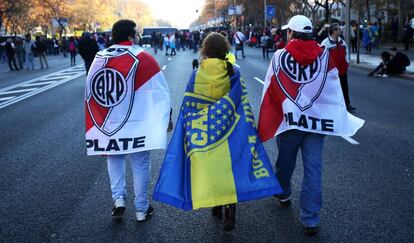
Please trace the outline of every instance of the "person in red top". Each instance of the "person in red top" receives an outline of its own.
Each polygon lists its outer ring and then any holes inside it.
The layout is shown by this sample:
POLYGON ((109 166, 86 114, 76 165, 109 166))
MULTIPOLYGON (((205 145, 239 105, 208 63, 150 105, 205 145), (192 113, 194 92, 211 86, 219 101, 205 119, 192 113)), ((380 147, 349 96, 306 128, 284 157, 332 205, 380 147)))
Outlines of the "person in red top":
POLYGON ((350 102, 348 84, 348 79, 347 74, 349 63, 349 51, 345 41, 340 37, 341 33, 341 29, 337 23, 334 23, 329 26, 328 32, 329 30, 329 36, 321 42, 321 46, 327 48, 330 53, 330 57, 335 61, 335 66, 338 70, 339 77, 342 90, 346 106, 348 111, 352 111, 357 108, 351 106, 350 102))

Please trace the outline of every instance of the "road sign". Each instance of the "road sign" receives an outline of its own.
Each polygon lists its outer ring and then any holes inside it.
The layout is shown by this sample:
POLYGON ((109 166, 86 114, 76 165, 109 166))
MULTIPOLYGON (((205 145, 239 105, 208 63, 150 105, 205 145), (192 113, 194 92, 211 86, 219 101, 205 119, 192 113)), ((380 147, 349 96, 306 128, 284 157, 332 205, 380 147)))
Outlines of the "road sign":
POLYGON ((228 9, 228 15, 230 16, 231 15, 235 15, 236 13, 236 7, 234 6, 229 6, 228 9))
POLYGON ((276 17, 276 6, 274 5, 267 5, 266 8, 266 13, 267 19, 271 19, 275 17, 276 17))

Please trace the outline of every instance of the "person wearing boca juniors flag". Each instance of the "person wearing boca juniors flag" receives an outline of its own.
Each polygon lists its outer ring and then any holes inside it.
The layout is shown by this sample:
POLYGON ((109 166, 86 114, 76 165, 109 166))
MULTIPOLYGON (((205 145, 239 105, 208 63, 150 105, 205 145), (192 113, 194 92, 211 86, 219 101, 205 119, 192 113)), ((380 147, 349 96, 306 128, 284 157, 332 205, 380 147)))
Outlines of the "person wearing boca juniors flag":
POLYGON ((127 195, 126 190, 125 167, 125 159, 128 154, 132 162, 133 187, 135 196, 134 203, 136 214, 136 221, 140 222, 145 221, 153 214, 153 208, 149 203, 147 195, 150 176, 150 151, 156 149, 165 149, 167 144, 167 132, 172 129, 170 102, 170 96, 165 78, 154 58, 139 46, 135 23, 130 20, 120 20, 113 25, 112 32, 114 45, 97 53, 88 73, 85 87, 86 91, 85 101, 86 111, 86 146, 88 155, 101 155, 106 156, 113 202, 112 216, 120 217, 124 214, 127 195))
POLYGON ((306 234, 312 235, 317 233, 320 220, 320 211, 322 207, 322 158, 325 135, 352 136, 363 125, 364 121, 347 112, 345 103, 342 94, 335 62, 329 56, 330 52, 326 49, 321 48, 313 39, 312 32, 312 23, 308 18, 302 15, 297 15, 292 17, 282 29, 287 30, 288 43, 284 48, 276 51, 273 57, 266 76, 261 103, 258 127, 260 138, 263 142, 276 136, 278 152, 276 164, 276 175, 283 190, 281 194, 275 195, 281 206, 289 206, 291 202, 291 180, 296 164, 296 159, 299 149, 301 150, 304 169, 300 199, 300 217, 306 234))
POLYGON ((328 49, 330 53, 330 57, 334 60, 336 68, 338 69, 340 82, 345 102, 348 111, 352 111, 356 109, 355 107, 351 106, 350 102, 348 84, 348 76, 347 74, 349 62, 349 50, 346 43, 340 36, 342 31, 338 23, 334 23, 329 26, 328 32, 329 36, 322 41, 321 46, 322 46, 328 49))

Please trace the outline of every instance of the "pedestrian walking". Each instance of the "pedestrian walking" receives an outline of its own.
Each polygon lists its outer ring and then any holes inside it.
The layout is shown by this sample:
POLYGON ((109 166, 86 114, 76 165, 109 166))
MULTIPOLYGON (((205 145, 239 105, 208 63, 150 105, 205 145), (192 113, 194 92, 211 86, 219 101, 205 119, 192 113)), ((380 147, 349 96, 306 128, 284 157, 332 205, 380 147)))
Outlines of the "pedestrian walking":
POLYGON ((35 50, 35 43, 31 38, 31 34, 29 33, 25 36, 25 40, 23 42, 23 49, 25 54, 25 58, 26 66, 27 70, 34 70, 34 66, 35 50))
POLYGON ((37 55, 39 58, 40 63, 41 67, 41 69, 46 68, 44 67, 49 68, 47 60, 46 55, 47 48, 42 39, 42 37, 38 36, 36 36, 35 41, 36 39, 35 43, 37 55))
POLYGON ((163 45, 164 45, 166 50, 165 55, 169 55, 168 52, 168 51, 170 47, 170 34, 168 33, 164 36, 164 40, 163 45))
POLYGON ((263 31, 263 34, 261 38, 260 39, 260 45, 262 49, 262 53, 263 59, 269 59, 269 54, 268 50, 270 46, 269 43, 271 42, 270 35, 269 31, 263 31))
POLYGON ((88 73, 91 65, 94 59, 96 54, 99 50, 99 48, 95 40, 91 38, 90 33, 88 32, 84 32, 80 41, 78 45, 78 50, 80 55, 84 61, 85 65, 86 72, 88 73))
POLYGON ((71 62, 71 66, 76 66, 76 61, 77 49, 77 45, 75 40, 73 36, 72 35, 69 39, 69 50, 71 62))
POLYGON ((336 68, 330 65, 330 53, 328 49, 323 50, 313 38, 312 23, 308 18, 302 15, 297 15, 292 17, 282 29, 287 29, 288 42, 285 48, 276 51, 269 66, 265 81, 262 98, 258 126, 259 134, 262 141, 266 141, 276 136, 278 152, 276 164, 276 174, 284 192, 276 196, 281 206, 288 207, 291 203, 291 180, 296 164, 297 152, 301 149, 304 170, 299 202, 300 206, 300 217, 306 234, 313 235, 317 233, 320 220, 320 211, 322 207, 322 158, 325 135, 352 136, 363 125, 364 121, 347 112, 343 98, 336 68))
POLYGON ((23 45, 23 41, 21 37, 17 37, 16 40, 15 44, 16 50, 16 54, 18 65, 20 70, 23 70, 24 66, 24 54, 23 45))
POLYGON ((365 48, 365 54, 371 54, 372 49, 372 45, 373 35, 371 29, 371 25, 369 22, 368 26, 365 27, 363 31, 362 38, 362 47, 365 48))
POLYGON ((6 43, 5 46, 6 53, 8 61, 8 66, 9 64, 10 71, 14 71, 14 70, 18 71, 19 69, 17 65, 15 55, 16 57, 16 49, 12 39, 10 38, 8 38, 6 43))
POLYGON ((55 55, 59 55, 59 48, 60 46, 58 41, 56 37, 54 37, 53 39, 52 37, 52 42, 53 54, 55 55))
POLYGON ((133 188, 135 196, 134 201, 136 221, 141 222, 146 221, 153 213, 153 208, 149 203, 147 195, 150 178, 150 151, 156 149, 165 149, 167 142, 167 128, 172 129, 172 124, 169 128, 170 108, 170 96, 166 80, 154 58, 137 45, 138 41, 136 25, 132 20, 120 20, 112 26, 113 45, 97 54, 88 74, 86 82, 86 142, 88 155, 106 155, 108 171, 110 182, 113 202, 112 217, 119 217, 123 215, 128 197, 126 189, 125 166, 125 159, 128 154, 132 161, 133 188), (110 89, 117 91, 112 93, 98 91, 110 89))
POLYGON ((242 57, 245 58, 244 50, 244 46, 245 36, 241 31, 241 28, 239 28, 236 33, 235 33, 233 37, 235 45, 235 56, 237 60, 237 52, 240 51, 242 52, 242 57))
POLYGON ((172 34, 169 39, 169 45, 171 49, 171 54, 169 55, 173 56, 174 55, 175 57, 176 53, 176 43, 177 39, 176 39, 174 34, 172 34))
POLYGON ((328 31, 329 35, 326 39, 322 41, 321 45, 329 50, 330 54, 330 58, 333 60, 338 71, 341 86, 347 110, 351 112, 357 108, 351 106, 349 95, 348 80, 348 75, 347 75, 349 63, 349 50, 347 45, 345 41, 340 37, 342 33, 340 26, 336 23, 333 23, 329 26, 328 31))
POLYGON ((68 47, 69 42, 67 38, 66 37, 62 37, 60 40, 61 45, 60 46, 61 52, 62 52, 64 57, 67 57, 68 47))
POLYGON ((213 32, 205 38, 200 51, 201 61, 199 68, 194 70, 187 85, 175 131, 168 147, 160 174, 154 193, 154 199, 185 210, 191 210, 199 208, 212 208, 212 215, 219 219, 223 218, 223 231, 229 231, 235 228, 236 218, 236 203, 268 196, 281 192, 280 188, 263 147, 257 136, 254 119, 249 102, 246 87, 240 76, 240 72, 228 61, 226 57, 231 48, 229 42, 221 34, 213 32))

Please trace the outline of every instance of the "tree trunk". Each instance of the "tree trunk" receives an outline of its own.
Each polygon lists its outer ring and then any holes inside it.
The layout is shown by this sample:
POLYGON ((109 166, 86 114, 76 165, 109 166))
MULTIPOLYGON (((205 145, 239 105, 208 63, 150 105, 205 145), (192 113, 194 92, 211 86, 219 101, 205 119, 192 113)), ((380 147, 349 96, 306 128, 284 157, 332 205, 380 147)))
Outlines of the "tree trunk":
POLYGON ((370 4, 369 0, 367 0, 365 1, 367 13, 367 18, 368 22, 371 22, 371 17, 370 8, 370 4))
POLYGON ((324 6, 325 10, 325 23, 330 23, 330 12, 329 1, 327 0, 325 0, 325 8, 324 6))
POLYGON ((401 31, 402 33, 403 22, 402 5, 402 0, 397 0, 398 14, 398 36, 400 36, 401 31))

